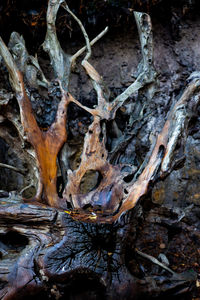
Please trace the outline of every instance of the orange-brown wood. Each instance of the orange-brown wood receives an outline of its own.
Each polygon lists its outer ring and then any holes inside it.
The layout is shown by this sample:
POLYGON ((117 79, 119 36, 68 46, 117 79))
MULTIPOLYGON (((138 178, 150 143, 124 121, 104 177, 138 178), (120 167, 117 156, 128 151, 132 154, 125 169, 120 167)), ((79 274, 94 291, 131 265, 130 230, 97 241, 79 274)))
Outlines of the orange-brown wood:
POLYGON ((46 132, 41 131, 37 123, 32 110, 31 103, 28 97, 24 87, 22 74, 19 72, 19 77, 23 92, 17 95, 17 99, 20 107, 20 111, 23 128, 28 141, 32 144, 36 153, 37 162, 39 170, 39 177, 40 175, 36 196, 36 200, 41 201, 41 199, 51 206, 58 207, 58 197, 56 188, 57 166, 56 162, 58 153, 67 138, 66 127, 66 116, 67 106, 69 102, 69 96, 64 92, 60 103, 59 103, 55 121, 46 132))

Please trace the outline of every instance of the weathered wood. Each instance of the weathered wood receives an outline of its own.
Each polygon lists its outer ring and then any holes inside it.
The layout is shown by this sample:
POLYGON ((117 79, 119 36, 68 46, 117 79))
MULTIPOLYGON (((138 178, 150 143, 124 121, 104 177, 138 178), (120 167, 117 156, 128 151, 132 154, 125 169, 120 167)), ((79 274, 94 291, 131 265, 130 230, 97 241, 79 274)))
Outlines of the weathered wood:
MULTIPOLYGON (((0 296, 1 300, 24 299, 29 296, 35 296, 45 294, 44 299, 50 298, 54 299, 57 291, 57 299, 67 296, 67 292, 73 294, 73 284, 79 284, 83 280, 93 283, 93 289, 97 296, 101 294, 104 299, 130 299, 134 296, 143 295, 165 295, 165 291, 173 293, 184 293, 184 289, 190 289, 195 283, 197 274, 193 272, 186 272, 178 274, 173 271, 172 278, 169 271, 165 273, 158 271, 156 275, 151 275, 145 271, 142 281, 133 274, 126 260, 129 252, 134 250, 129 248, 129 239, 135 239, 134 244, 145 243, 145 237, 138 237, 131 234, 133 226, 137 224, 140 214, 134 213, 134 219, 131 215, 120 224, 93 224, 75 221, 68 215, 53 208, 24 204, 22 200, 16 198, 14 202, 7 199, 1 199, 0 206, 0 251, 1 255, 0 264, 0 282, 2 286, 0 290, 0 296), (162 283, 157 275, 162 274, 162 283)), ((169 229, 178 218, 177 212, 164 208, 159 211, 150 212, 147 225, 151 226, 157 222, 168 224, 169 229), (170 218, 173 213, 173 222, 170 218)), ((200 235, 200 231, 194 228, 193 232, 182 219, 178 224, 185 234, 191 234, 200 235)), ((137 264, 134 269, 146 262, 138 257, 137 264)), ((137 248, 134 255, 141 254, 137 248)), ((151 256, 152 264, 156 261, 151 256)), ((148 254, 144 258, 149 259, 148 254)))

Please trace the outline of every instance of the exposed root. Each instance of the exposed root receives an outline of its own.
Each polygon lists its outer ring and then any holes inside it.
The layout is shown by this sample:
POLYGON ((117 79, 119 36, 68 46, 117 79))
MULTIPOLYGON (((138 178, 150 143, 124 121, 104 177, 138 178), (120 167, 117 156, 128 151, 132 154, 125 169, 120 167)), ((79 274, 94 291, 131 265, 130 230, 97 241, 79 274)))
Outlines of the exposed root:
MULTIPOLYGON (((88 60, 91 55, 91 46, 107 32, 107 28, 98 35, 91 43, 82 23, 73 13, 64 0, 49 0, 47 14, 47 31, 43 47, 49 55, 55 76, 59 82, 62 97, 57 110, 56 119, 46 132, 42 131, 37 124, 25 86, 23 76, 27 76, 22 60, 16 59, 15 46, 13 46, 12 55, 4 43, 0 38, 0 53, 4 60, 10 76, 10 81, 14 91, 20 108, 21 125, 10 116, 10 120, 16 127, 23 142, 28 141, 33 147, 39 173, 37 193, 35 198, 57 208, 66 208, 69 201, 74 209, 80 210, 78 214, 76 210, 69 212, 73 217, 93 222, 114 222, 123 214, 134 207, 140 198, 147 193, 149 184, 157 178, 161 178, 173 171, 173 157, 177 142, 185 130, 189 116, 188 104, 192 96, 199 92, 200 76, 197 71, 190 77, 188 85, 180 98, 170 111, 164 126, 158 135, 154 148, 151 154, 136 174, 132 185, 124 183, 122 171, 123 165, 112 165, 108 160, 109 153, 106 148, 107 133, 105 123, 112 120, 116 131, 120 134, 114 119, 117 111, 131 95, 144 89, 148 89, 155 81, 157 75, 153 63, 153 47, 152 26, 149 14, 134 12, 140 40, 142 56, 142 60, 138 67, 136 80, 122 93, 110 102, 110 92, 102 78, 88 60), (59 199, 56 187, 57 171, 57 156, 62 146, 67 140, 66 126, 67 122, 67 107, 71 101, 93 116, 93 120, 85 136, 80 165, 75 171, 68 170, 67 183, 64 188, 63 199, 59 199), (73 55, 68 55, 61 47, 56 34, 56 19, 59 6, 63 6, 79 25, 84 36, 86 45, 73 55), (94 109, 83 105, 68 92, 70 75, 75 61, 86 50, 86 54, 82 62, 82 66, 89 77, 97 94, 97 105, 94 109), (85 174, 90 171, 99 172, 100 180, 95 188, 87 193, 81 194, 81 181, 85 174), (90 210, 84 213, 83 209, 85 205, 90 206, 90 210)), ((13 45, 19 45, 21 50, 21 58, 29 58, 34 66, 31 77, 36 84, 48 87, 49 83, 44 76, 36 58, 29 56, 23 38, 15 33, 12 38, 13 45), (39 75, 34 75, 36 69, 39 75)), ((62 159, 62 169, 69 166, 68 162, 62 159)), ((200 98, 197 96, 196 106, 200 98)))

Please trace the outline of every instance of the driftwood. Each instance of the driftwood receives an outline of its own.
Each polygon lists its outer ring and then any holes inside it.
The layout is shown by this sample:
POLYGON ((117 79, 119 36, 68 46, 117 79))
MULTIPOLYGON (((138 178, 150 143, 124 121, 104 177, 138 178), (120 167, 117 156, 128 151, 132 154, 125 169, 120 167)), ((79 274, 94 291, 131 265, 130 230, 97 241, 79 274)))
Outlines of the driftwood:
MULTIPOLYGON (((36 193, 32 199, 25 199, 18 195, 1 198, 0 209, 0 233, 2 237, 2 245, 0 267, 0 297, 5 300, 25 298, 29 295, 48 295, 52 299, 59 299, 73 291, 73 286, 87 278, 86 283, 90 282, 103 298, 112 299, 132 299, 138 289, 147 293, 149 288, 158 296, 167 290, 183 292, 196 282, 196 273, 177 274, 166 267, 161 284, 157 277, 148 277, 143 281, 132 275, 126 263, 126 238, 132 226, 137 226, 137 211, 128 213, 148 191, 149 185, 169 174, 174 169, 174 155, 178 141, 183 138, 188 121, 199 100, 200 75, 197 71, 191 75, 182 94, 169 112, 162 130, 160 130, 143 163, 137 170, 134 165, 129 165, 130 172, 122 170, 128 166, 114 162, 116 154, 129 140, 127 136, 119 138, 119 143, 109 152, 106 147, 107 134, 106 129, 106 122, 111 122, 117 136, 119 132, 115 119, 117 111, 133 93, 155 89, 156 73, 153 62, 153 44, 151 18, 145 13, 134 12, 139 34, 142 56, 142 60, 138 67, 136 80, 114 99, 110 99, 110 92, 102 78, 89 62, 91 54, 91 46, 107 32, 107 28, 91 42, 80 20, 76 17, 63 0, 49 0, 47 15, 47 31, 43 48, 49 55, 55 78, 51 81, 47 79, 39 65, 37 57, 29 56, 23 38, 16 33, 11 34, 9 49, 0 38, 0 53, 8 70, 10 82, 20 110, 20 116, 6 108, 2 115, 2 120, 7 119, 14 125, 18 134, 18 142, 4 130, 0 130, 0 136, 13 145, 13 148, 19 156, 27 161, 31 185, 36 186, 36 193), (68 154, 63 144, 67 145, 67 110, 70 103, 75 104, 91 115, 92 121, 84 138, 80 164, 74 171, 68 168, 68 154), (87 45, 71 56, 64 52, 57 38, 55 25, 57 13, 60 5, 68 12, 80 26, 87 45), (97 105, 91 109, 74 98, 69 89, 69 79, 77 59, 85 51, 87 52, 81 63, 90 80, 97 95, 97 105), (39 92, 43 89, 51 95, 52 85, 59 90, 59 101, 55 118, 45 130, 39 126, 33 111, 30 96, 32 87, 39 92), (98 172, 100 178, 97 187, 86 193, 81 193, 81 180, 90 171, 98 172), (67 169, 67 177, 63 178, 64 184, 62 195, 58 195, 57 184, 58 171, 67 169), (130 174, 134 175, 132 180, 128 182, 123 179, 130 174), (196 101, 191 110, 189 104, 192 97, 196 101), (6 245, 6 239, 12 241, 6 245)), ((157 263, 158 261, 136 249, 134 253, 157 263)), ((13 168, 17 172, 27 172, 1 163, 0 167, 13 168)), ((5 107, 12 98, 10 94, 9 100, 0 104, 5 107)), ((182 224, 186 231, 188 226, 182 224)), ((142 109, 138 115, 142 116, 142 109)), ((131 125, 133 128, 134 118, 131 125)))

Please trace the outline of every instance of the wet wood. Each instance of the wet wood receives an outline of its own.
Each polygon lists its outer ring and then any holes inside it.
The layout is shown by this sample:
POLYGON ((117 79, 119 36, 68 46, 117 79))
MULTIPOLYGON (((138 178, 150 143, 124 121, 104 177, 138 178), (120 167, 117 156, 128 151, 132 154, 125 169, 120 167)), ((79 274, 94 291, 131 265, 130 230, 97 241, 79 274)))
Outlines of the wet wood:
MULTIPOLYGON (((196 285, 197 273, 193 272, 183 272, 178 274, 174 271, 172 276, 168 269, 163 273, 162 268, 153 275, 145 270, 142 281, 137 271, 142 265, 146 267, 147 259, 152 259, 150 265, 153 269, 155 261, 152 256, 146 255, 144 261, 139 255, 136 262, 131 260, 144 251, 149 253, 148 238, 142 230, 140 238, 130 233, 136 225, 140 217, 137 213, 128 217, 119 224, 111 225, 90 224, 75 221, 68 215, 53 208, 24 204, 21 198, 10 200, 3 197, 0 202, 0 252, 1 256, 0 263, 0 281, 1 285, 0 296, 2 300, 23 299, 27 297, 36 297, 43 295, 44 299, 52 299, 65 297, 71 294, 72 300, 78 290, 73 290, 74 284, 87 293, 88 299, 92 299, 91 288, 96 296, 105 299, 130 299, 137 295, 163 295, 170 292, 172 296, 178 293, 181 295, 190 290, 196 285), (85 286, 81 287, 81 281, 85 281, 85 286), (162 272, 162 282, 158 280, 162 272), (86 290, 89 283, 89 291, 86 290), (138 249, 134 250, 136 244, 138 249)), ((151 233, 159 236, 154 238, 156 242, 162 244, 164 237, 157 221, 159 217, 159 224, 166 224, 169 231, 173 230, 173 226, 179 226, 179 230, 184 234, 183 239, 187 235, 199 237, 200 233, 195 227, 191 229, 183 220, 179 221, 179 214, 166 208, 158 210, 151 210, 143 227, 150 230, 152 226, 157 226, 157 230, 151 233)), ((162 253, 162 248, 157 247, 154 251, 162 253)), ((195 264, 195 256, 192 260, 195 264)))

